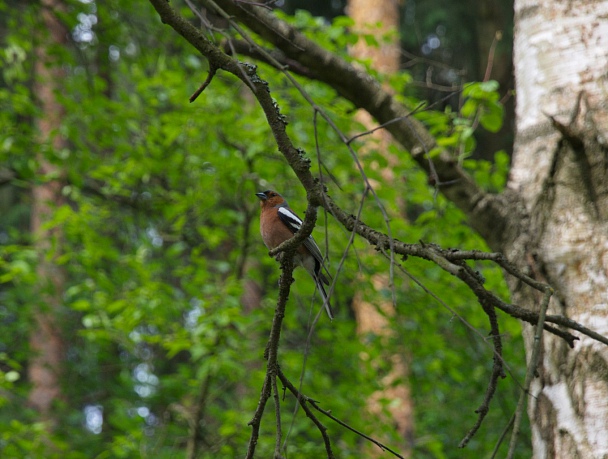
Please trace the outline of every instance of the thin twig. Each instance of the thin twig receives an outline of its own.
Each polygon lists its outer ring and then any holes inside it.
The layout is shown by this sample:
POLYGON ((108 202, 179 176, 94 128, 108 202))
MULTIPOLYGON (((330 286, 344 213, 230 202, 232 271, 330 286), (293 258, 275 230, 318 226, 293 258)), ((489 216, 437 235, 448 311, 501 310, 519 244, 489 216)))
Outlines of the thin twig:
MULTIPOLYGON (((459 447, 464 448, 479 429, 485 417, 489 411, 489 406, 496 390, 499 377, 506 378, 502 364, 502 345, 496 313, 494 306, 487 299, 479 302, 489 319, 491 329, 490 333, 494 346, 493 368, 488 385, 482 403, 476 411, 478 418, 476 422, 460 443, 459 447)), ((461 266, 463 269, 467 270, 469 275, 473 276, 472 269, 463 262, 461 266)))
MULTIPOLYGON (((439 67, 452 72, 459 76, 463 76, 466 74, 466 70, 460 70, 453 67, 443 62, 420 56, 419 56, 408 51, 403 48, 400 49, 400 54, 411 59, 410 63, 416 64, 417 63, 424 63, 435 67, 439 67)), ((411 66, 410 64, 406 66, 411 66)))
POLYGON ((395 118, 377 126, 372 129, 362 132, 351 137, 345 142, 348 144, 361 137, 369 135, 381 129, 383 129, 392 124, 400 121, 408 117, 412 116, 423 108, 427 103, 423 101, 418 104, 413 110, 409 112, 405 115, 401 117, 395 118))
POLYGON ((491 75, 497 42, 502 39, 502 31, 496 31, 495 35, 490 48, 488 55, 488 61, 483 81, 485 82, 489 80, 491 75))
MULTIPOLYGON (((318 402, 301 393, 285 376, 279 368, 279 373, 278 375, 282 382, 292 393, 296 397, 303 409, 307 412, 307 416, 309 416, 309 410, 307 404, 347 429, 353 432, 378 446, 380 448, 384 451, 388 451, 400 459, 405 459, 404 457, 389 447, 359 431, 351 426, 332 415, 331 412, 323 409, 318 406, 318 402)), ((326 433, 327 429, 323 426, 322 433, 326 433)), ((331 449, 328 452, 328 458, 333 456, 333 452, 330 457, 331 449)))
MULTIPOLYGON (((190 9, 200 20, 202 25, 209 30, 218 32, 222 32, 211 23, 192 2, 191 0, 185 0, 185 2, 190 9)), ((210 34, 210 40, 214 40, 213 34, 210 34)))
POLYGON ((206 79, 196 91, 190 96, 189 101, 190 103, 194 102, 203 91, 208 87, 217 71, 217 67, 212 63, 210 63, 210 66, 207 78, 206 79))
POLYGON ((275 442, 274 459, 282 459, 281 450, 281 446, 282 428, 281 424, 280 403, 280 397, 278 391, 276 379, 276 374, 273 374, 271 378, 272 382, 272 386, 275 408, 276 431, 275 436, 275 442))
POLYGON ((539 282, 522 272, 510 262, 506 258, 502 253, 494 252, 485 252, 477 250, 448 250, 443 252, 446 259, 452 261, 469 259, 467 260, 489 260, 494 262, 513 276, 519 279, 536 290, 543 291, 547 286, 545 283, 539 282))
POLYGON ((512 459, 514 454, 524 409, 525 402, 529 393, 530 387, 538 366, 542 346, 543 328, 546 314, 553 291, 550 287, 546 287, 541 305, 540 312, 534 338, 534 343, 532 349, 532 354, 528 366, 524 384, 524 388, 521 393, 516 410, 511 438, 507 459, 512 459))
POLYGON ((376 445, 384 451, 387 451, 401 459, 405 459, 404 457, 389 447, 369 436, 363 433, 344 422, 333 415, 330 411, 320 408, 315 400, 307 398, 308 403, 314 408, 337 423, 356 434, 376 445))
POLYGON ((284 386, 288 388, 296 398, 309 419, 316 425, 322 436, 327 454, 328 459, 335 459, 331 445, 330 439, 327 433, 327 428, 323 425, 306 404, 308 398, 300 393, 284 374, 279 366, 277 375, 284 386))
MULTIPOLYGON (((499 358, 506 369, 518 386, 523 388, 523 385, 519 383, 516 376, 508 364, 501 355, 496 354, 496 351, 493 346, 488 343, 486 337, 482 334, 453 308, 450 306, 436 294, 429 289, 415 276, 400 264, 396 266, 409 278, 425 292, 434 299, 447 310, 472 332, 479 337, 480 337, 483 343, 491 348, 495 358, 499 358)), ((383 252, 386 258, 388 256, 383 252)))
POLYGON ((508 432, 511 428, 513 425, 515 417, 515 415, 512 415, 508 423, 505 427, 495 446, 491 456, 490 459, 495 459, 495 458, 502 443, 508 432))

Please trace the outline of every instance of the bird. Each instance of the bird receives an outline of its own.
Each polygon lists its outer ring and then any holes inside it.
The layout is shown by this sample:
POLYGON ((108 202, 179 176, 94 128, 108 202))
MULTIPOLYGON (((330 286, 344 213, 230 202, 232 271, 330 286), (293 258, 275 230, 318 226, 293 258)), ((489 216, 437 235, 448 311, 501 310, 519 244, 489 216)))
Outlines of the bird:
MULTIPOLYGON (((268 190, 254 194, 260 199, 261 212, 260 217, 260 231, 264 243, 269 250, 276 248, 282 243, 292 238, 296 232, 300 230, 303 222, 289 206, 286 200, 278 193, 272 190, 268 190)), ((309 235, 298 249, 294 257, 294 262, 306 269, 313 279, 322 298, 325 309, 329 317, 332 321, 334 316, 324 284, 329 286, 329 280, 323 272, 323 268, 328 273, 321 252, 313 237, 309 235)))

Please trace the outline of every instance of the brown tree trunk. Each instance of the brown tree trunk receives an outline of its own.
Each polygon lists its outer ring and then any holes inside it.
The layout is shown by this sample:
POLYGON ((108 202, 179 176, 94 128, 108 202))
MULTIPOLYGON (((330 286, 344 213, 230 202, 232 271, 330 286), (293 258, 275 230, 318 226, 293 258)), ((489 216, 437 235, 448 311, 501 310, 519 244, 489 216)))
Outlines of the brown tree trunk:
MULTIPOLYGON (((556 292, 550 305, 549 314, 562 314, 608 337, 608 150, 606 143, 608 132, 606 66, 608 62, 608 30, 603 19, 608 15, 608 0, 594 0, 566 2, 517 0, 515 4, 515 67, 517 83, 517 133, 514 158, 509 187, 520 195, 530 218, 529 226, 503 250, 521 265, 527 264, 534 276, 551 284, 556 292)), ((544 335, 538 378, 533 380, 528 405, 535 458, 572 458, 591 459, 608 457, 608 348, 583 335, 571 350, 565 342, 550 334, 544 335)), ((513 283, 511 289, 514 302, 526 306, 538 304, 527 289, 513 283)), ((523 327, 528 356, 534 342, 530 327, 523 327)))
POLYGON ((347 4, 347 13, 353 19, 356 31, 362 33, 371 33, 377 37, 380 47, 369 47, 364 40, 359 40, 350 53, 354 56, 361 59, 370 59, 374 68, 383 73, 393 73, 399 70, 400 56, 400 50, 398 38, 399 22, 399 0, 349 0, 347 4), (386 33, 395 33, 394 37, 389 43, 381 39, 386 33))
MULTIPOLYGON (((348 0, 348 13, 355 22, 355 29, 362 33, 373 33, 381 45, 377 47, 367 46, 365 40, 361 40, 350 50, 353 56, 363 59, 370 59, 374 68, 383 73, 389 74, 399 71, 400 53, 397 31, 399 26, 399 2, 395 0, 348 0), (383 36, 390 32, 394 32, 394 39, 389 42, 382 40, 383 36), (378 29, 375 24, 382 24, 378 29)), ((367 406, 371 415, 386 422, 386 411, 390 412, 390 422, 396 425, 404 440, 403 446, 406 450, 404 454, 408 456, 412 448, 413 436, 413 406, 409 386, 401 381, 407 381, 409 371, 404 355, 387 353, 383 357, 383 366, 388 360, 392 363, 391 368, 381 380, 383 388, 372 395, 368 401, 367 406), (381 400, 391 400, 390 406, 384 411, 381 400)), ((363 300, 362 295, 356 294, 352 306, 355 313, 358 334, 363 337, 367 336, 371 333, 382 337, 384 342, 388 342, 394 333, 387 318, 395 314, 394 305, 388 300, 375 305, 363 300)), ((389 166, 381 171, 386 184, 393 183, 394 179, 391 165, 395 164, 397 160, 388 153, 388 146, 393 141, 389 133, 380 129, 371 136, 375 141, 374 147, 385 155, 389 166)), ((379 275, 374 277, 373 284, 376 292, 391 288, 389 276, 379 275)), ((371 129, 375 124, 368 112, 361 110, 356 114, 358 121, 371 129)), ((374 447, 365 453, 369 457, 374 457, 382 452, 374 447)), ((369 148, 365 146, 359 150, 363 156, 369 148)))
MULTIPOLYGON (((39 254, 38 274, 39 280, 39 303, 34 314, 34 325, 30 338, 30 345, 34 355, 28 365, 28 374, 32 387, 28 401, 30 405, 40 412, 43 419, 54 424, 52 409, 53 402, 62 396, 60 380, 64 349, 63 337, 59 325, 59 318, 61 314, 62 294, 65 280, 63 269, 55 263, 61 247, 61 233, 59 229, 46 229, 43 224, 51 218, 55 208, 63 204, 61 171, 47 160, 43 154, 39 154, 40 176, 46 178, 43 182, 34 186, 32 192, 31 229, 34 239, 34 244, 39 254)), ((39 39, 36 48, 36 55, 34 92, 38 98, 41 110, 38 126, 41 146, 48 145, 51 151, 58 151, 66 147, 66 142, 58 132, 64 112, 56 97, 56 92, 65 76, 60 66, 49 49, 54 45, 64 46, 67 41, 67 30, 54 13, 62 10, 63 5, 57 0, 43 0, 41 13, 42 25, 47 33, 39 39)))

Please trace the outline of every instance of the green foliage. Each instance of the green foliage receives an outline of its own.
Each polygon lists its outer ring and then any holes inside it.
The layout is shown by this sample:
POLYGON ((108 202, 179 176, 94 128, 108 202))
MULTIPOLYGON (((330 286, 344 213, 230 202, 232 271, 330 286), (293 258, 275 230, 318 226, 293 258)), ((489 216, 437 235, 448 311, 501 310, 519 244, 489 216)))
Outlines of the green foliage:
POLYGON ((500 97, 498 93, 499 86, 496 81, 491 80, 484 82, 471 84, 465 87, 462 95, 467 99, 461 108, 461 115, 468 117, 478 116, 480 124, 487 130, 494 133, 499 131, 502 126, 503 114, 503 107, 499 100, 500 97))
POLYGON ((444 112, 430 111, 421 111, 416 113, 416 117, 425 123, 437 141, 438 148, 428 153, 432 157, 442 150, 452 151, 461 163, 472 154, 476 145, 474 134, 479 125, 489 132, 497 133, 502 126, 503 114, 503 107, 499 100, 498 83, 492 80, 485 82, 467 84, 462 93, 464 101, 459 111, 455 113, 449 105, 444 112))
MULTIPOLYGON (((194 410, 201 409, 202 458, 242 456, 250 434, 248 423, 256 407, 265 369, 262 357, 277 297, 278 263, 269 257, 258 236, 256 191, 271 187, 283 192, 295 210, 303 213, 306 195, 278 152, 262 112, 252 101, 245 86, 221 72, 193 105, 186 100, 205 77, 206 64, 141 2, 112 1, 95 11, 92 3, 71 2, 68 16, 73 29, 79 26, 78 13, 98 15, 100 25, 94 41, 80 41, 74 54, 66 53, 64 64, 69 73, 59 94, 66 113, 59 133, 68 139, 69 149, 58 152, 37 143, 33 120, 38 114, 31 89, 32 47, 29 37, 38 11, 34 5, 24 13, 24 26, 14 27, 1 44, 3 79, 0 88, 0 161, 15 177, 9 186, 14 198, 0 212, 15 216, 0 223, 0 398, 0 456, 5 457, 165 458, 183 456, 194 410), (33 412, 23 409, 29 389, 25 369, 31 354, 27 343, 36 304, 37 256, 54 254, 67 279, 62 299, 67 350, 64 373, 65 402, 55 407, 61 422, 50 435, 33 412), (60 229, 63 241, 60 251, 36 255, 23 217, 30 209, 27 188, 49 179, 38 172, 37 153, 60 167, 66 178, 63 193, 68 203, 55 209, 45 227, 60 229), (245 306, 260 293, 261 299, 254 309, 245 306)), ((281 369, 294 381, 302 380, 302 391, 362 432, 371 425, 364 408, 369 397, 381 387, 382 359, 386 352, 408 355, 416 423, 415 457, 461 457, 455 446, 473 422, 488 378, 492 353, 485 340, 489 325, 469 291, 427 262, 408 260, 402 265, 480 332, 476 334, 411 281, 400 275, 395 278, 395 339, 386 344, 373 337, 358 338, 349 305, 357 292, 373 304, 392 299, 391 290, 376 291, 370 279, 388 268, 388 262, 368 250, 367 244, 356 239, 337 278, 335 301, 339 316, 332 324, 322 320, 307 344, 310 320, 320 304, 312 299, 313 283, 304 272, 297 271, 285 319, 280 356, 281 369)), ((463 215, 432 189, 406 152, 392 146, 389 153, 396 159, 389 172, 387 156, 364 137, 371 149, 359 156, 379 199, 366 197, 362 220, 380 230, 389 232, 405 242, 428 241, 448 247, 483 248, 483 243, 465 224, 463 215)), ((313 112, 299 93, 272 69, 261 64, 260 72, 290 123, 288 132, 297 146, 303 148, 338 203, 356 215, 365 185, 337 133, 319 119, 313 124, 313 112)), ((446 148, 450 148, 489 190, 503 188, 509 159, 500 152, 493 164, 466 159, 477 123, 493 132, 499 125, 501 112, 493 83, 469 85, 461 113, 422 111, 419 115, 446 148)), ((288 452, 291 458, 321 457, 324 449, 318 432, 301 411, 294 415, 296 401, 288 395, 281 407, 284 432, 289 431, 288 452)), ((291 20, 326 47, 346 56, 346 47, 361 38, 349 32, 350 18, 339 17, 331 26, 300 11, 291 20)), ((491 449, 514 406, 516 387, 511 380, 500 383, 500 398, 467 455, 479 456, 491 449)), ((303 79, 299 82, 345 134, 365 130, 353 120, 354 107, 323 86, 303 79)), ((332 270, 336 269, 351 236, 328 216, 320 212, 315 237, 328 249, 332 270)), ((361 438, 331 421, 323 419, 340 458, 361 457, 361 438)), ((523 359, 518 324, 505 322, 505 357, 520 379, 523 359)), ((258 450, 259 457, 269 457, 275 447, 271 404, 266 409, 258 450)), ((489 286, 506 296, 500 271, 479 265, 489 286)), ((390 420, 378 421, 373 430, 386 432, 387 445, 403 444, 390 420)), ((408 83, 408 74, 389 78, 400 89, 408 83)))
POLYGON ((282 13, 278 10, 277 16, 289 22, 305 33, 308 37, 317 41, 319 45, 336 52, 340 52, 343 57, 347 57, 346 47, 353 45, 359 40, 359 36, 348 29, 353 26, 353 20, 346 16, 340 16, 334 19, 329 25, 324 18, 312 16, 307 10, 297 10, 293 16, 289 16, 282 13))
POLYGON ((510 157, 502 150, 495 153, 493 162, 482 160, 464 160, 464 167, 470 171, 477 182, 483 187, 491 191, 496 192, 502 191, 506 183, 510 162, 510 157))

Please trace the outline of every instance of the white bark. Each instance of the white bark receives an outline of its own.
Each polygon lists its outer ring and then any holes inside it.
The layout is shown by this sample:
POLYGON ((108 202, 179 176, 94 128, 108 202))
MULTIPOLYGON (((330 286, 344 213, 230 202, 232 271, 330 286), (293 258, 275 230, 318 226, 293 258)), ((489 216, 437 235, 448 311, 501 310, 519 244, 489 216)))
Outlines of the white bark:
MULTIPOLYGON (((517 134, 513 164, 509 185, 522 197, 532 221, 528 253, 509 253, 511 258, 527 262, 532 273, 547 280, 557 291, 548 313, 561 313, 604 335, 608 335, 608 186, 608 147, 608 0, 554 1, 515 0, 515 70, 517 82, 517 134), (552 123, 551 117, 573 134, 572 139, 552 123)), ((545 334, 540 376, 534 380, 527 410, 531 420, 534 458, 603 458, 608 456, 608 348, 583 336, 572 350, 553 335, 545 334)), ((515 303, 532 300, 516 288, 512 288, 515 303)), ((524 331, 528 352, 532 343, 531 331, 528 326, 524 331)))
MULTIPOLYGON (((551 0, 515 0, 515 29, 514 60, 517 83, 517 104, 516 111, 518 136, 537 134, 540 138, 538 146, 531 151, 528 147, 525 155, 518 155, 512 169, 512 184, 529 193, 538 194, 538 187, 532 186, 534 182, 541 183, 543 178, 538 176, 539 171, 546 175, 550 156, 545 152, 552 151, 561 136, 551 128, 552 136, 548 136, 545 132, 550 126, 548 115, 555 116, 565 121, 572 115, 578 94, 583 91, 588 95, 590 104, 599 112, 602 107, 608 107, 608 16, 608 2, 603 0, 557 1, 551 0)), ((604 142, 608 141, 608 113, 605 109, 603 113, 593 113, 597 126, 604 126, 604 142)))

